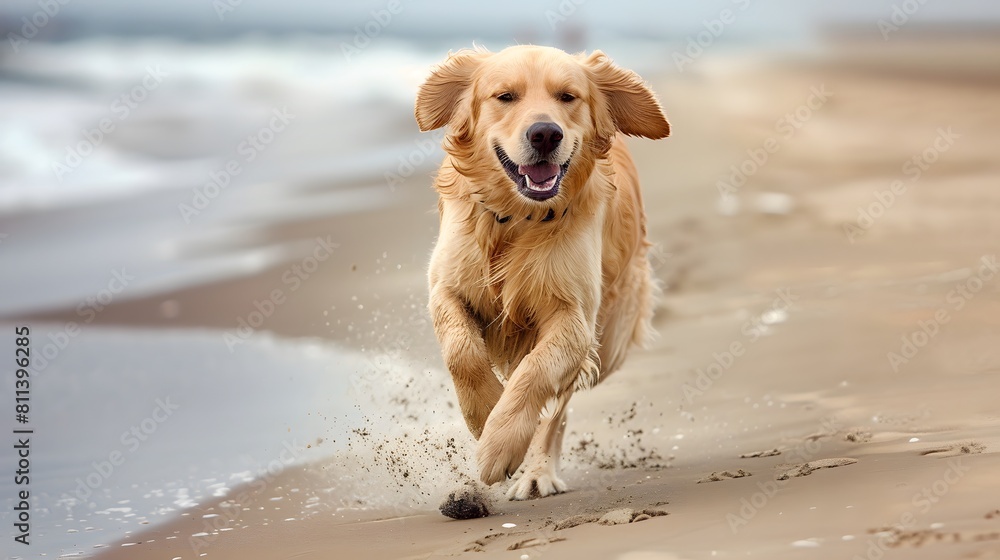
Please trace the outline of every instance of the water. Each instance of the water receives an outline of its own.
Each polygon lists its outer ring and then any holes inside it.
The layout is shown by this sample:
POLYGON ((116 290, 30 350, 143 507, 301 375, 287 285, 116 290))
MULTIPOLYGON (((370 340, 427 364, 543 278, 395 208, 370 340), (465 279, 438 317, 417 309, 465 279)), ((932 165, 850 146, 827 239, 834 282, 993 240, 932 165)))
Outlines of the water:
MULTIPOLYGON (((212 331, 176 331, 90 328, 69 339, 52 359, 36 358, 31 382, 31 457, 32 555, 87 552, 220 497, 250 480, 300 463, 325 459, 342 449, 347 428, 359 423, 351 398, 352 385, 370 364, 361 355, 329 343, 281 340, 260 332, 231 352, 220 333, 212 331)), ((37 354, 51 354, 45 347, 62 333, 62 325, 32 325, 31 341, 37 354)), ((3 508, 0 519, 9 526, 16 488, 10 476, 0 479, 3 508)), ((12 348, 14 325, 2 324, 2 347, 12 348)), ((0 414, 5 419, 13 418, 11 399, 4 399, 0 414)), ((4 394, 13 395, 13 376, 4 376, 4 394)), ((11 465, 11 445, 4 443, 4 465, 11 465)))
POLYGON ((303 39, 296 41, 249 40, 205 45, 153 39, 135 40, 101 38, 59 44, 32 43, 17 55, 2 59, 0 78, 0 212, 54 207, 155 189, 188 189, 204 183, 230 159, 237 159, 247 171, 234 178, 232 187, 278 179, 305 180, 345 169, 355 156, 378 144, 382 161, 395 155, 379 133, 408 113, 422 74, 440 54, 420 54, 390 43, 370 48, 356 64, 330 54, 339 44, 335 39, 303 39), (282 130, 268 131, 274 111, 286 112, 288 122, 276 123, 282 130), (244 144, 249 136, 261 135, 256 145, 244 144))

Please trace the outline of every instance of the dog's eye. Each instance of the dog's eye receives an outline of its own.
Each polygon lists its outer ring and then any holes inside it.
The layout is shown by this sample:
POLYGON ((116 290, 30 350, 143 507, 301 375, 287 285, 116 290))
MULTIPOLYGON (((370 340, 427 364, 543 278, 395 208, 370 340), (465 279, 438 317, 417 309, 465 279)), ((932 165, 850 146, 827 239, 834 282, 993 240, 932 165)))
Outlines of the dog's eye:
POLYGON ((514 101, 514 95, 509 92, 505 92, 496 96, 496 99, 500 101, 505 103, 514 101))
POLYGON ((565 102, 571 102, 575 100, 576 98, 577 97, 572 94, 563 92, 559 96, 560 101, 565 102))

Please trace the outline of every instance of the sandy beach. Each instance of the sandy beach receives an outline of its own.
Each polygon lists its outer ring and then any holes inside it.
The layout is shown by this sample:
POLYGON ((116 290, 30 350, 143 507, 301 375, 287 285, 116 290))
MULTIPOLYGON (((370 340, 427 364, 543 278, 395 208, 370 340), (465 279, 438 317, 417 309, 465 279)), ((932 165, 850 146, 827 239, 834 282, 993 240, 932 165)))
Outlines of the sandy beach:
MULTIPOLYGON (((710 54, 682 73, 668 62, 649 78, 671 120, 675 135, 661 142, 630 140, 642 181, 657 274, 667 289, 654 321, 660 337, 650 348, 634 351, 622 370, 594 390, 573 397, 563 459, 570 492, 539 500, 508 502, 497 485, 491 517, 457 522, 437 513, 439 501, 473 477, 474 442, 464 427, 426 315, 425 265, 438 227, 430 176, 436 152, 390 189, 379 166, 352 180, 309 179, 290 186, 271 181, 252 192, 266 203, 317 211, 284 213, 285 220, 244 217, 226 234, 181 245, 188 260, 278 249, 275 257, 252 259, 245 272, 199 282, 163 283, 111 301, 84 326, 95 348, 148 344, 167 379, 160 394, 205 392, 203 415, 164 426, 179 443, 156 452, 181 470, 190 456, 210 456, 215 445, 238 456, 243 441, 225 441, 244 423, 262 438, 245 475, 146 522, 124 516, 99 547, 61 546, 60 552, 101 559, 470 558, 669 560, 713 558, 994 558, 1000 555, 1000 423, 996 394, 1000 383, 1000 163, 997 147, 1000 42, 944 36, 900 37, 890 49, 838 38, 813 55, 710 54), (346 188, 377 192, 376 203, 347 212, 324 212, 346 188), (239 326, 257 311, 266 317, 244 337, 239 326), (291 460, 281 459, 283 437, 293 438, 291 460)), ((108 204, 79 220, 101 222, 101 212, 154 221, 159 208, 173 209, 188 193, 158 190, 108 204)), ((43 230, 74 234, 67 210, 5 216, 3 247, 43 230)), ((35 326, 39 339, 82 317, 74 304, 8 313, 0 321, 35 326)), ((415 126, 401 113, 381 129, 424 154, 415 126)), ((49 533, 78 530, 76 509, 49 533)), ((72 363, 45 374, 53 385, 72 363)), ((94 367, 118 371, 108 356, 94 367)), ((131 398, 127 391, 96 406, 131 398)))

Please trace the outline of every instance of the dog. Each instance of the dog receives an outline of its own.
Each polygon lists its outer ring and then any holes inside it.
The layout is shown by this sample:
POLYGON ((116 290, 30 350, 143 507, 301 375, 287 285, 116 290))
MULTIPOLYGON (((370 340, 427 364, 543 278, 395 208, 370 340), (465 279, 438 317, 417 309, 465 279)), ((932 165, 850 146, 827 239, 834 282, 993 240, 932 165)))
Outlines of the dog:
POLYGON ((630 345, 640 345, 653 334, 651 320, 658 289, 647 257, 646 221, 635 166, 621 136, 627 135, 658 139, 669 136, 670 125, 653 92, 637 74, 614 64, 603 52, 571 55, 556 48, 516 45, 496 53, 475 49, 450 54, 419 87, 414 113, 421 132, 448 126, 443 142, 446 155, 435 179, 441 228, 429 264, 429 310, 444 362, 452 377, 464 420, 478 441, 477 462, 481 481, 489 486, 512 476, 524 462, 523 473, 507 492, 510 499, 538 498, 567 491, 558 471, 567 404, 574 391, 592 387, 621 367, 630 345))

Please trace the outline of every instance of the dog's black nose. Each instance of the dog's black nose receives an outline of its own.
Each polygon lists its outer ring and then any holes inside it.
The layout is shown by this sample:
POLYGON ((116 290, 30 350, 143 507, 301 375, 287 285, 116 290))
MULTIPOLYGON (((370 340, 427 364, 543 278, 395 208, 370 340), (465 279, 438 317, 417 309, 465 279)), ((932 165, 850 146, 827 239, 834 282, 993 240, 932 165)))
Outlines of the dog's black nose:
POLYGON ((537 122, 530 126, 527 132, 527 139, 541 157, 545 157, 552 153, 559 145, 563 137, 563 131, 558 125, 552 122, 537 122))

